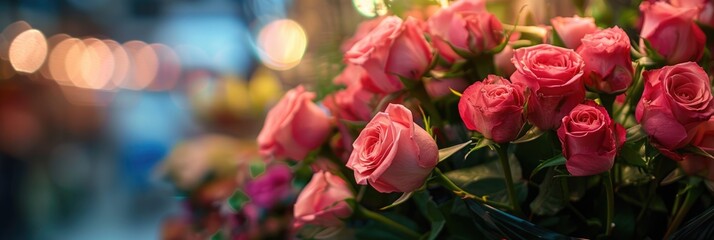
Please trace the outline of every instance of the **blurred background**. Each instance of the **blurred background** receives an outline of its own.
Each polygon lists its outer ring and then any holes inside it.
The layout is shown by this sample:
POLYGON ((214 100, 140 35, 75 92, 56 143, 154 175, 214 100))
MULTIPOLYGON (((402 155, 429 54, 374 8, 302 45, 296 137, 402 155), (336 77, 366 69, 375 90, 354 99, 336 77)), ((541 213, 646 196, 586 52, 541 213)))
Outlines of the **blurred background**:
MULTIPOLYGON (((243 166, 252 161, 260 161, 253 142, 261 127, 264 115, 285 90, 300 84, 324 87, 343 68, 340 47, 362 21, 387 14, 387 8, 413 16, 428 13, 426 5, 437 6, 447 1, 431 0, 401 1, 359 0, 5 0, 0 2, 0 162, 0 239, 153 239, 182 234, 187 198, 198 204, 226 199, 240 182, 243 166)), ((511 23, 522 5, 530 1, 537 22, 550 16, 575 14, 572 0, 554 4, 541 0, 490 0, 489 7, 504 22, 511 23)), ((203 227, 216 225, 209 210, 203 227)))

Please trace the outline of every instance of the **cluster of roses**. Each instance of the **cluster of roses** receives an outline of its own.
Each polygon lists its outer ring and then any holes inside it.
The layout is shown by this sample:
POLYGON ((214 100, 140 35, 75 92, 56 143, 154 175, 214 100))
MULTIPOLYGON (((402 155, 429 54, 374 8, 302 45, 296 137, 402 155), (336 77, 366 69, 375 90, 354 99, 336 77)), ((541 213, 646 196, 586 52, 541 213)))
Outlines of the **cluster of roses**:
MULTIPOLYGON (((615 96, 628 92, 627 100, 637 93, 628 89, 644 86, 634 116, 657 148, 668 157, 679 160, 687 173, 714 176, 712 160, 680 151, 691 144, 713 153, 714 113, 709 75, 695 62, 702 58, 705 36, 694 21, 712 17, 702 12, 711 11, 711 4, 692 7, 679 1, 665 2, 643 2, 640 7, 643 17, 639 52, 632 50, 629 36, 619 27, 599 29, 591 18, 557 17, 552 20, 553 34, 557 34, 564 48, 545 43, 516 49, 505 45, 508 40, 502 25, 486 8, 482 0, 461 0, 436 12, 426 20, 409 17, 405 20, 392 16, 375 19, 363 24, 352 41, 344 46, 347 66, 334 82, 347 87, 325 98, 322 102, 329 112, 314 103, 315 94, 300 86, 289 91, 269 113, 258 139, 261 154, 268 158, 303 159, 329 139, 339 142, 334 148, 345 151, 346 167, 353 170, 356 183, 370 186, 380 192, 411 192, 421 187, 439 161, 437 144, 428 131, 415 123, 408 96, 421 87, 433 100, 449 93, 449 88, 462 92, 457 108, 463 122, 445 124, 461 124, 496 143, 505 143, 518 139, 528 124, 544 131, 555 130, 560 141, 568 172, 575 176, 589 176, 609 171, 613 166, 618 150, 626 140, 624 128, 611 118, 615 96), (458 64, 487 56, 492 62, 494 54, 500 74, 510 74, 509 79, 491 74, 482 80, 457 78, 439 79, 432 72, 447 69, 458 64), (369 121, 356 138, 352 139, 347 122, 369 121), (663 67, 646 71, 640 75, 639 66, 653 63, 658 61, 663 67), (600 104, 586 98, 587 90, 600 95, 600 104), (339 128, 340 136, 331 138, 333 126, 339 128), (634 64, 631 55, 644 57, 634 64), (506 64, 497 59, 509 59, 506 64)), ((340 218, 348 217, 352 210, 344 200, 354 197, 349 183, 326 168, 319 168, 299 196, 294 211, 296 225, 341 226, 340 218)), ((623 106, 617 109, 618 114, 630 114, 623 106)))

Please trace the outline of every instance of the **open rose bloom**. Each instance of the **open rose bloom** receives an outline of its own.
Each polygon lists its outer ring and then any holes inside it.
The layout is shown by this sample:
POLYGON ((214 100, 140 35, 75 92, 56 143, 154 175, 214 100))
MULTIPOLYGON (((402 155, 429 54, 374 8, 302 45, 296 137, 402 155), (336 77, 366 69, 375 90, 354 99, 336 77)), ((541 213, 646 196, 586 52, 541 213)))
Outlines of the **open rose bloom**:
POLYGON ((283 98, 269 112, 263 127, 257 139, 261 154, 267 158, 280 157, 287 157, 296 160, 301 160, 307 155, 309 151, 313 150, 325 141, 331 128, 331 121, 327 115, 312 101, 315 97, 314 93, 306 91, 303 86, 299 86, 287 92, 283 98))
POLYGON ((355 179, 358 184, 369 184, 380 192, 411 192, 423 185, 426 178, 437 164, 438 156, 438 150, 435 142, 426 131, 414 123, 411 111, 401 105, 390 104, 385 111, 377 114, 362 131, 353 144, 354 149, 346 166, 354 171, 355 179))
POLYGON ((645 47, 644 40, 648 41, 657 52, 659 54, 666 59, 667 63, 674 64, 690 61, 697 61, 702 57, 704 46, 706 41, 706 37, 702 31, 696 24, 694 20, 698 12, 697 8, 685 6, 680 7, 676 7, 664 2, 653 2, 643 1, 640 7, 644 17, 641 33, 642 41, 639 46, 645 47))
POLYGON ((560 126, 560 120, 585 98, 585 89, 582 82, 584 63, 582 57, 572 50, 544 44, 514 50, 512 61, 517 70, 509 77, 513 83, 520 84, 530 89, 531 93, 529 99, 528 120, 536 126, 542 129, 554 129, 560 126))
POLYGON ((437 12, 428 20, 429 32, 433 39, 432 43, 442 57, 447 61, 452 62, 456 60, 463 59, 455 50, 466 52, 474 55, 478 55, 494 48, 502 42, 504 37, 502 25, 494 15, 486 11, 484 1, 480 0, 462 0, 454 3, 448 7, 437 12))
POLYGON ((692 130, 700 123, 708 120, 714 113, 714 99, 711 94, 710 79, 701 67, 694 63, 689 62, 645 72, 643 76, 645 80, 644 92, 636 110, 636 119, 657 145, 666 150, 673 150, 681 148, 688 144, 692 137, 692 130))
POLYGON ((618 150, 625 141, 625 129, 611 119, 604 107, 598 105, 592 101, 588 101, 583 104, 579 104, 566 116, 562 119, 562 123, 557 132, 558 137, 562 145, 563 155, 566 159, 566 166, 569 173, 574 176, 585 176, 598 174, 610 170, 612 167, 618 150))
POLYGON ((409 18, 405 21, 397 17, 391 16, 381 21, 379 25, 370 31, 366 36, 356 43, 352 47, 345 55, 345 59, 350 63, 360 66, 366 71, 369 77, 367 81, 363 81, 363 85, 371 91, 379 93, 390 93, 400 90, 404 87, 399 77, 411 79, 416 79, 420 78, 432 61, 432 53, 417 20, 413 18, 409 18))

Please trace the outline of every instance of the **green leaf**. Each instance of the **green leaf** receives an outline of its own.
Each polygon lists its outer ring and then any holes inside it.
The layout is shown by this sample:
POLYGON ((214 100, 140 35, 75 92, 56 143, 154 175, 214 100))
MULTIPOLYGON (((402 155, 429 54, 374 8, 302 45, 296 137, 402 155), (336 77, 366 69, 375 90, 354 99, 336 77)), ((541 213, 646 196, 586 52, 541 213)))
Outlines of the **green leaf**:
POLYGON ((417 191, 414 198, 417 205, 422 214, 430 221, 431 228, 426 239, 431 240, 436 239, 443 228, 446 222, 445 218, 443 214, 440 210, 427 191, 417 191))
POLYGON ((645 46, 645 51, 648 58, 652 60, 657 64, 655 65, 665 65, 666 63, 665 58, 657 52, 651 44, 647 39, 641 38, 642 42, 644 42, 645 46))
POLYGON ((389 205, 381 208, 380 210, 386 210, 390 208, 394 207, 403 203, 409 199, 411 198, 414 193, 415 192, 404 192, 399 198, 389 205))
POLYGON ((682 149, 685 151, 691 153, 707 158, 711 160, 714 160, 714 156, 713 156, 709 153, 698 147, 693 145, 689 145, 682 149))
POLYGON ((472 140, 467 141, 467 142, 449 147, 441 149, 440 148, 438 154, 439 158, 439 162, 443 161, 455 153, 472 143, 472 140))
POLYGON ((455 96, 461 97, 462 95, 463 94, 451 88, 449 88, 452 94, 457 95, 455 96))
POLYGON ((249 165, 250 176, 253 178, 254 178, 265 172, 266 168, 266 166, 265 162, 261 161, 251 161, 249 165))
POLYGON ((536 139, 544 134, 546 132, 533 125, 522 137, 510 142, 516 144, 528 142, 536 139))
POLYGON ((236 212, 240 211, 244 205, 250 201, 250 199, 245 193, 240 190, 236 190, 227 200, 229 206, 236 212))
POLYGON ((564 165, 566 162, 566 160, 562 154, 558 154, 558 155, 542 162, 535 168, 531 174, 531 178, 532 177, 542 169, 554 166, 564 165))
POLYGON ((638 167, 626 165, 622 165, 620 172, 621 178, 620 182, 620 186, 641 185, 649 182, 654 179, 654 176, 646 172, 643 167, 638 167))
POLYGON ((227 235, 226 237, 222 229, 219 229, 219 230, 212 235, 211 235, 209 239, 212 240, 221 240, 230 239, 227 235))
MULTIPOLYGON (((502 172, 500 161, 492 161, 487 163, 482 164, 472 167, 459 169, 447 172, 445 174, 449 179, 459 186, 462 187, 469 183, 480 181, 486 179, 504 179, 502 172)), ((511 166, 512 179, 519 180, 522 175, 522 170, 518 161, 514 158, 509 158, 509 163, 511 166)))
POLYGON ((555 214, 565 207, 564 199, 562 188, 562 181, 568 181, 564 178, 554 178, 556 171, 550 168, 547 172, 543 182, 539 186, 539 191, 537 196, 529 205, 533 213, 537 215, 553 215, 555 214))
POLYGON ((660 183, 661 186, 669 185, 669 184, 673 183, 686 176, 686 173, 679 168, 676 168, 667 175, 660 183))
POLYGON ((647 137, 647 135, 642 128, 643 127, 639 124, 636 125, 631 127, 626 130, 626 142, 636 142, 641 140, 647 137))
POLYGON ((647 164, 644 158, 643 150, 642 152, 643 143, 639 144, 627 141, 621 148, 618 157, 621 161, 629 165, 640 167, 646 167, 647 164))
POLYGON ((483 138, 481 138, 477 144, 465 155, 464 159, 465 159, 473 152, 482 148, 487 147, 493 148, 493 147, 497 145, 498 144, 489 139, 483 138))

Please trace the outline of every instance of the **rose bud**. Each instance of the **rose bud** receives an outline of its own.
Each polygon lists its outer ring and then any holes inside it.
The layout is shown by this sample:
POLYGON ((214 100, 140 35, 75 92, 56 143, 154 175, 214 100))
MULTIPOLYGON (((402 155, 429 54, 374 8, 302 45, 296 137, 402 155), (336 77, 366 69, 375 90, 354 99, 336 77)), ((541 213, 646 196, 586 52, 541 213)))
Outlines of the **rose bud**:
POLYGON ((581 44, 581 40, 584 36, 588 34, 593 33, 598 30, 593 18, 587 17, 583 18, 576 15, 572 17, 556 17, 551 19, 551 23, 555 31, 563 42, 566 47, 572 49, 577 49, 581 44))
POLYGON ((250 199, 251 202, 262 208, 270 208, 281 201, 286 200, 292 193, 292 173, 290 167, 284 164, 276 164, 268 167, 265 172, 257 177, 252 181, 246 183, 244 190, 246 194, 250 199))
POLYGON ((427 22, 432 39, 432 43, 442 57, 448 62, 452 62, 463 58, 453 50, 452 47, 462 51, 477 55, 494 48, 502 42, 504 37, 502 25, 494 15, 486 11, 484 1, 478 0, 462 0, 454 3, 446 8, 442 9, 429 18, 427 22))
POLYGON ((617 94, 625 91, 630 85, 632 81, 633 71, 630 53, 631 48, 629 39, 626 33, 617 27, 598 31, 594 33, 586 35, 582 40, 582 45, 578 48, 577 52, 583 59, 585 63, 583 80, 585 85, 588 89, 601 93, 612 94, 617 94))
POLYGON ((635 118, 642 126, 644 130, 656 144, 667 150, 673 150, 683 147, 690 142, 691 136, 688 132, 701 122, 706 121, 714 114, 714 107, 709 78, 704 70, 694 62, 687 62, 672 66, 668 66, 658 69, 644 72, 643 77, 645 81, 643 94, 636 108, 635 118))
POLYGON ((706 37, 693 20, 697 13, 697 9, 689 7, 675 7, 665 2, 655 2, 643 1, 640 5, 640 10, 644 16, 643 24, 640 34, 642 39, 640 44, 642 48, 646 47, 644 40, 647 40, 657 53, 664 57, 668 64, 675 64, 690 61, 698 61, 702 56, 705 43, 706 37))
POLYGON ((369 81, 363 82, 364 87, 371 91, 381 93, 391 93, 405 88, 399 77, 404 77, 410 79, 419 79, 429 66, 432 60, 431 50, 416 19, 410 18, 403 22, 399 17, 391 16, 386 18, 366 36, 352 47, 345 55, 345 59, 350 63, 363 67, 369 76, 369 81))
MULTIPOLYGON (((714 160, 706 157, 691 153, 685 153, 682 161, 678 161, 681 167, 688 175, 696 175, 704 177, 714 182, 714 160)), ((697 147, 710 154, 714 154, 714 118, 710 118, 709 120, 700 124, 695 128, 692 140, 691 140, 690 144, 697 147)))
POLYGON ((342 220, 348 217, 353 213, 351 207, 343 200, 354 198, 353 194, 348 184, 343 179, 338 176, 326 171, 317 171, 312 178, 299 195, 294 206, 294 226, 297 230, 307 225, 320 228, 321 232, 335 232, 345 226, 342 220))
POLYGON ((572 50, 545 44, 516 49, 512 61, 517 69, 510 78, 513 83, 521 84, 527 87, 530 91, 528 107, 528 120, 542 130, 557 129, 560 125, 560 120, 585 98, 585 91, 582 81, 584 62, 582 58, 572 50))
POLYGON ((495 75, 490 75, 481 82, 476 82, 464 91, 458 104, 459 112, 464 123, 468 129, 477 131, 487 138, 499 143, 503 143, 516 139, 520 130, 525 122, 523 111, 526 100, 523 93, 524 89, 521 85, 511 83, 507 80, 495 75))
POLYGON ((309 151, 313 150, 320 146, 327 138, 331 128, 331 121, 327 115, 312 101, 315 97, 315 93, 306 91, 301 85, 285 93, 283 97, 268 113, 263 127, 257 138, 257 142, 260 150, 260 154, 267 158, 286 157, 296 160, 301 160, 307 155, 309 151))
POLYGON ((368 183, 378 191, 383 193, 396 192, 411 192, 422 186, 426 178, 438 162, 438 149, 435 142, 426 131, 414 123, 411 111, 401 105, 389 104, 384 112, 379 112, 367 125, 361 132, 353 144, 354 149, 351 154, 346 166, 354 171, 355 179, 358 184, 364 185, 368 183))
POLYGON ((577 105, 569 114, 562 119, 561 127, 557 130, 557 134, 562 146, 563 155, 566 159, 566 167, 569 173, 574 176, 584 176, 595 175, 607 171, 612 168, 617 151, 625 141, 626 135, 625 129, 610 118, 605 108, 596 104, 595 102, 589 100, 584 103, 577 105))

